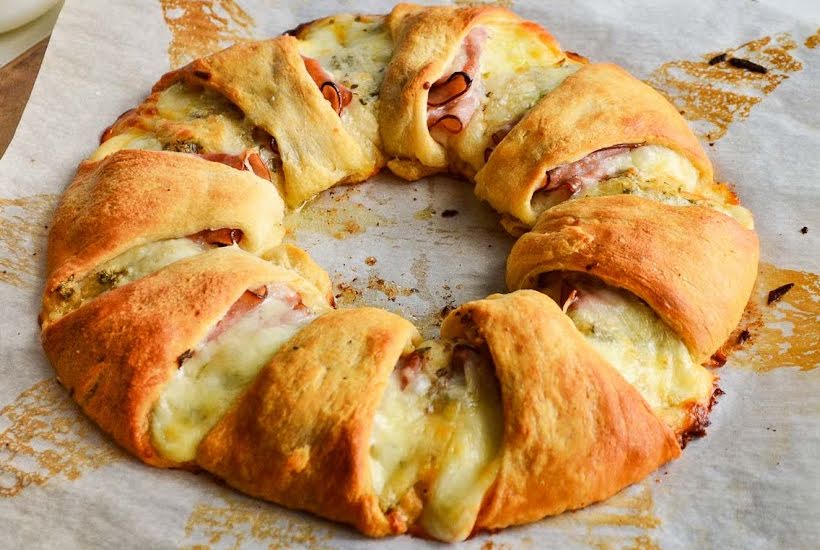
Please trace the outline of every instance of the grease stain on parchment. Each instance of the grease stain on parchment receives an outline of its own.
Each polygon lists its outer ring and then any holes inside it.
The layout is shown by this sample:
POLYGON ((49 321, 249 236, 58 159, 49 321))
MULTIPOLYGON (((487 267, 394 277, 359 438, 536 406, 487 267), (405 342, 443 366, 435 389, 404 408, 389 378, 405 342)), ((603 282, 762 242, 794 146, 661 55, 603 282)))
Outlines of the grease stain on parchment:
POLYGON ((36 384, 22 393, 10 404, 0 410, 0 497, 14 497, 30 485, 42 486, 57 476, 74 481, 89 470, 97 469, 122 458, 124 453, 104 438, 91 422, 82 415, 65 390, 53 377, 36 384))
POLYGON ((578 523, 586 528, 587 532, 584 542, 590 546, 601 550, 620 549, 651 550, 659 550, 660 547, 653 537, 653 530, 661 525, 661 520, 656 514, 652 488, 648 480, 624 490, 602 503, 590 508, 572 513, 578 523))
POLYGON ((754 291, 740 326, 730 338, 729 344, 743 340, 743 344, 732 356, 731 366, 746 368, 763 373, 779 368, 798 368, 804 371, 812 370, 820 366, 820 281, 820 274, 779 268, 770 264, 761 263, 754 291), (792 282, 793 287, 774 303, 767 304, 769 292, 792 282))
POLYGON ((231 494, 228 489, 222 489, 219 494, 205 502, 197 503, 187 520, 185 527, 185 540, 180 544, 180 548, 192 550, 217 549, 226 549, 237 550, 254 543, 265 545, 271 549, 284 549, 296 546, 314 549, 328 548, 331 533, 315 523, 301 518, 295 513, 282 510, 274 505, 231 494))
POLYGON ((177 68, 199 58, 220 50, 232 44, 252 39, 255 23, 252 17, 233 0, 160 0, 163 16, 171 35, 171 41, 168 48, 169 61, 172 68, 177 68))
POLYGON ((371 209, 359 203, 349 202, 342 206, 336 207, 328 207, 318 204, 310 204, 299 210, 288 211, 285 216, 284 225, 288 237, 292 239, 298 232, 302 231, 322 234, 331 236, 337 240, 341 240, 364 233, 368 229, 372 227, 378 227, 395 223, 376 213, 371 209))
POLYGON ((653 72, 648 83, 666 96, 692 125, 698 135, 710 142, 718 140, 725 134, 732 123, 747 118, 752 108, 760 102, 793 73, 802 69, 802 64, 790 54, 798 45, 788 32, 764 37, 724 51, 705 54, 700 61, 681 60, 665 63, 653 72), (725 52, 727 59, 734 57, 748 60, 768 69, 765 74, 758 73, 731 66, 725 61, 710 65, 708 61, 725 52))
POLYGON ((820 43, 820 29, 818 29, 817 32, 807 38, 804 42, 805 47, 812 49, 816 48, 820 43))
POLYGON ((58 199, 56 194, 39 194, 14 199, 0 198, 0 281, 22 288, 30 289, 38 284, 38 269, 48 230, 51 214, 58 199))
POLYGON ((514 0, 456 0, 453 2, 457 5, 489 5, 503 7, 509 9, 513 8, 514 0))

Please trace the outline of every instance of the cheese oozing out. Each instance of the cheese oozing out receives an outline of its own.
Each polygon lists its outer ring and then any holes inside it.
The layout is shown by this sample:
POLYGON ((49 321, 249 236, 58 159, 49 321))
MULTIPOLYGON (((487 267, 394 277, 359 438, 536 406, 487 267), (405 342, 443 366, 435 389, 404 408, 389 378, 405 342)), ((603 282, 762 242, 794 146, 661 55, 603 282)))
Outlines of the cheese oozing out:
POLYGON ((343 110, 341 118, 345 128, 365 150, 369 157, 374 159, 377 165, 382 163, 381 142, 376 114, 380 90, 386 67, 393 55, 393 44, 383 16, 345 15, 335 16, 314 22, 300 38, 298 45, 301 55, 314 59, 339 82, 353 92, 353 101, 343 110))
POLYGON ((125 149, 166 150, 189 153, 215 153, 231 155, 241 155, 248 151, 258 153, 273 177, 279 172, 280 159, 270 144, 261 140, 254 125, 239 109, 223 96, 206 88, 200 88, 179 82, 151 96, 122 127, 114 126, 116 134, 101 144, 89 160, 99 160, 117 151, 125 149))
POLYGON ((531 108, 583 65, 567 57, 561 50, 546 42, 540 32, 533 29, 530 24, 516 22, 488 27, 488 38, 482 49, 480 61, 480 78, 483 88, 481 105, 462 132, 452 138, 449 143, 460 169, 471 178, 484 165, 487 154, 531 108))
POLYGON ((243 315, 215 337, 202 343, 181 366, 172 379, 163 389, 152 411, 150 428, 153 445, 163 457, 179 462, 194 460, 198 444, 281 347, 315 317, 315 313, 301 305, 294 308, 293 290, 278 284, 282 287, 275 291, 269 286, 267 299, 243 315))
POLYGON ((692 406, 697 405, 707 406, 712 396, 714 376, 705 368, 696 362, 680 337, 642 300, 628 291, 607 285, 594 277, 567 274, 563 277, 551 274, 542 278, 540 290, 548 294, 565 308, 567 314, 587 340, 625 379, 637 389, 658 416, 679 434, 690 426, 692 406), (567 300, 568 289, 576 290, 574 297, 567 300))
POLYGON ((395 514, 408 524, 415 524, 437 539, 451 541, 464 540, 471 532, 485 492, 495 478, 498 468, 498 457, 503 435, 503 417, 498 384, 489 359, 473 348, 449 342, 429 341, 401 361, 391 375, 375 418, 371 437, 370 466, 374 491, 379 495, 380 506, 388 515, 395 514))
POLYGON ((112 289, 137 280, 156 272, 177 261, 201 253, 211 247, 207 245, 184 237, 157 241, 136 246, 109 260, 100 265, 91 273, 77 281, 72 280, 62 283, 58 289, 58 293, 65 297, 48 315, 48 320, 53 320, 74 310, 103 293, 112 289))

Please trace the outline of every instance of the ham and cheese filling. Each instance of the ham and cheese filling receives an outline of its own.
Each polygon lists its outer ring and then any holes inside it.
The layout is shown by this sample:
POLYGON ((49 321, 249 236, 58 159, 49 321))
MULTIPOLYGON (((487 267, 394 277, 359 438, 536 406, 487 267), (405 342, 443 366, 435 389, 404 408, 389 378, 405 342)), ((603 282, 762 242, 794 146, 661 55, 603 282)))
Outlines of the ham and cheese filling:
POLYGON ((306 67, 322 93, 339 115, 346 130, 352 135, 358 137, 360 145, 367 149, 370 157, 381 159, 381 139, 376 117, 380 89, 386 67, 393 55, 393 44, 383 16, 355 15, 346 14, 333 16, 313 23, 304 32, 297 28, 293 33, 299 39, 298 48, 306 63, 306 67))
POLYGON ((205 230, 186 237, 161 240, 136 246, 103 263, 92 272, 78 280, 70 279, 60 284, 56 291, 60 299, 56 307, 50 310, 47 320, 52 321, 78 308, 83 304, 109 290, 137 280, 156 272, 175 262, 216 247, 230 246, 240 242, 242 238, 242 230, 225 228, 217 230, 205 230))
POLYGON ((544 186, 533 195, 532 201, 533 209, 539 214, 551 207, 570 199, 591 196, 601 196, 627 193, 634 194, 671 205, 699 205, 717 210, 734 218, 745 227, 752 229, 754 225, 751 213, 737 203, 736 197, 717 186, 703 185, 697 170, 688 159, 664 146, 627 144, 615 146, 596 151, 575 162, 562 165, 552 169, 546 175, 544 186))
POLYGON ((427 104, 428 104, 427 124, 433 138, 442 143, 446 143, 450 135, 459 133, 470 121, 481 103, 484 93, 484 87, 480 72, 481 55, 489 32, 482 27, 475 27, 465 38, 461 48, 443 77, 432 84, 428 92, 427 104))
POLYGON ((683 341, 647 304, 630 292, 607 285, 596 278, 583 275, 567 274, 561 277, 556 274, 547 274, 539 282, 539 290, 548 294, 559 303, 590 344, 618 370, 621 375, 639 391, 655 413, 680 435, 691 423, 692 408, 698 405, 708 406, 713 390, 713 376, 706 368, 696 363, 683 341))
POLYGON ((480 102, 461 132, 450 136, 447 145, 451 150, 457 169, 469 177, 473 177, 486 162, 494 149, 509 132, 536 103, 582 66, 580 62, 571 59, 555 45, 538 32, 534 32, 530 23, 520 22, 514 24, 496 25, 487 31, 486 43, 481 48, 477 75, 482 91, 474 96, 480 102))
POLYGON ((121 149, 166 150, 195 154, 207 159, 252 172, 268 180, 277 182, 277 175, 281 173, 281 161, 275 140, 260 128, 253 125, 238 108, 221 95, 209 89, 199 88, 179 82, 153 95, 137 109, 125 113, 101 135, 101 145, 89 160, 99 160, 121 149))
POLYGON ((152 411, 150 430, 153 444, 163 457, 180 462, 194 460, 198 444, 280 348, 315 317, 315 313, 307 308, 296 291, 285 284, 271 284, 265 287, 247 291, 211 331, 206 339, 195 349, 184 352, 178 359, 179 368, 175 376, 164 388, 152 411))
POLYGON ((498 467, 498 455, 503 435, 500 393, 490 360, 476 349, 458 343, 429 341, 402 359, 392 373, 375 418, 371 440, 370 463, 374 491, 379 495, 380 506, 391 521, 419 527, 435 538, 448 541, 464 540, 471 532, 485 492, 495 478, 498 467))
POLYGON ((323 96, 330 104, 336 113, 341 117, 343 109, 349 105, 354 95, 349 88, 340 82, 336 82, 331 74, 326 71, 316 59, 302 56, 306 69, 318 87, 323 96))

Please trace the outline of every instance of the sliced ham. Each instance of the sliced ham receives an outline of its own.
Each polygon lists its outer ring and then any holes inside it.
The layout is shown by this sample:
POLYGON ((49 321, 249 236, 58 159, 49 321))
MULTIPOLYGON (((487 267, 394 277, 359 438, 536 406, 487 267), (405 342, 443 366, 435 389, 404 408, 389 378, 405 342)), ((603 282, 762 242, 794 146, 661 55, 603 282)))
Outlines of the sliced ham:
POLYGON ((495 147, 499 145, 502 140, 506 137, 513 128, 521 119, 521 116, 515 119, 507 122, 491 135, 491 141, 492 145, 486 148, 484 152, 484 161, 487 162, 495 147))
POLYGON ((430 86, 427 103, 428 107, 427 124, 432 136, 439 142, 445 142, 449 135, 459 133, 469 122, 480 105, 484 89, 479 70, 481 53, 488 34, 484 28, 475 28, 465 37, 461 49, 444 76, 430 86))
POLYGON ((344 109, 352 100, 353 95, 352 91, 339 82, 334 81, 332 75, 326 71, 316 59, 302 56, 306 69, 324 97, 340 117, 344 109))
POLYGON ((228 311, 209 334, 206 341, 211 341, 217 338, 227 330, 245 315, 262 304, 266 300, 271 299, 279 301, 287 305, 289 309, 279 319, 265 319, 267 323, 281 324, 283 325, 295 323, 306 317, 309 313, 299 293, 290 286, 283 284, 274 284, 246 290, 228 311))
POLYGON ((243 154, 235 155, 220 153, 197 154, 202 158, 209 161, 221 163, 239 170, 244 170, 249 171, 260 177, 269 181, 273 181, 270 172, 261 158, 256 152, 246 151, 243 154))
POLYGON ((243 235, 242 229, 226 228, 219 229, 207 229, 188 236, 189 239, 200 244, 208 246, 221 247, 229 246, 241 242, 243 235))
POLYGON ((566 188, 573 193, 577 192, 586 184, 597 181, 608 175, 606 163, 604 161, 611 158, 626 153, 640 144, 625 144, 606 148, 596 151, 575 162, 559 166, 547 172, 545 184, 540 191, 549 192, 562 188, 566 188))

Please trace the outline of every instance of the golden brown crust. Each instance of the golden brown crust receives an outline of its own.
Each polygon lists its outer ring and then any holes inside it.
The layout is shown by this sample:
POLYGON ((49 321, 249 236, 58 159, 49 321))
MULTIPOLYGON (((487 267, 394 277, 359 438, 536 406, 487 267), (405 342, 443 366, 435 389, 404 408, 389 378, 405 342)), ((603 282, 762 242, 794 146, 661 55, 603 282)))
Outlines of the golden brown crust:
POLYGON ((328 304, 335 305, 332 283, 326 271, 314 261, 308 253, 296 246, 289 243, 285 243, 264 254, 262 257, 278 265, 297 273, 315 287, 317 293, 325 298, 328 304))
POLYGON ((476 176, 476 195, 487 201, 499 212, 513 216, 530 226, 535 222, 537 214, 531 204, 533 194, 544 185, 547 171, 560 165, 574 162, 595 151, 620 144, 654 144, 668 147, 690 160, 700 174, 704 185, 712 185, 712 167, 700 144, 678 111, 660 94, 613 64, 591 64, 583 67, 541 100, 512 130, 495 149, 485 165, 476 176))
POLYGON ((572 200, 547 210, 539 219, 532 231, 521 237, 514 246, 508 259, 507 284, 510 289, 533 288, 539 274, 556 271, 585 272, 598 277, 608 284, 628 290, 648 303, 669 326, 679 335, 698 361, 703 362, 725 341, 739 321, 751 292, 757 271, 759 245, 756 233, 744 228, 732 218, 713 210, 697 206, 671 206, 636 196, 620 195, 572 200))
POLYGON ((246 493, 293 508, 311 511, 334 520, 354 525, 369 536, 382 536, 392 533, 391 526, 380 509, 371 485, 369 460, 370 438, 374 417, 389 375, 401 355, 410 351, 420 338, 412 323, 379 309, 364 308, 331 312, 315 320, 290 341, 261 372, 247 392, 211 431, 198 448, 197 463, 246 493))
POLYGON ((145 462, 158 466, 175 465, 157 454, 148 435, 149 413, 163 386, 177 370, 180 356, 198 344, 245 291, 275 281, 285 281, 302 293, 305 302, 316 304, 322 300, 311 296, 311 285, 300 283, 297 275, 235 248, 230 247, 211 251, 175 263, 152 275, 110 291, 46 327, 42 334, 43 346, 62 383, 87 414, 122 446, 145 462))
POLYGON ((501 390, 505 428, 498 477, 486 495, 474 530, 499 528, 533 521, 605 499, 630 484, 638 481, 681 452, 674 435, 653 413, 638 392, 592 348, 552 300, 536 291, 525 290, 464 304, 450 314, 442 324, 442 337, 463 338, 474 345, 486 345, 492 357, 501 390))
POLYGON ((155 93, 181 80, 212 89, 222 94, 241 109, 248 118, 275 138, 285 173, 284 198, 289 207, 295 207, 322 191, 336 184, 362 181, 379 170, 378 159, 367 157, 361 144, 345 129, 340 118, 323 96, 310 76, 298 51, 296 37, 284 35, 271 40, 243 43, 193 62, 187 66, 165 75, 154 87, 155 93))
POLYGON ((82 162, 75 178, 65 192, 55 212, 48 240, 46 298, 62 282, 72 276, 79 280, 95 267, 135 246, 164 239, 187 236, 205 229, 235 228, 244 231, 240 246, 251 252, 258 253, 275 246, 282 238, 283 204, 274 186, 250 173, 241 171, 191 155, 156 151, 123 150, 99 162, 82 162))
POLYGON ((379 126, 386 155, 420 164, 416 169, 409 169, 404 163, 401 177, 411 179, 404 174, 430 174, 430 169, 447 170, 447 156, 444 148, 430 136, 427 124, 427 96, 430 85, 440 78, 458 51, 465 37, 476 25, 489 24, 494 20, 519 20, 518 16, 506 9, 495 6, 441 7, 424 7, 412 4, 398 4, 386 19, 395 45, 394 54, 387 68, 380 93, 379 126))

